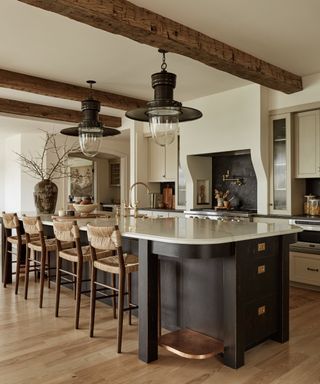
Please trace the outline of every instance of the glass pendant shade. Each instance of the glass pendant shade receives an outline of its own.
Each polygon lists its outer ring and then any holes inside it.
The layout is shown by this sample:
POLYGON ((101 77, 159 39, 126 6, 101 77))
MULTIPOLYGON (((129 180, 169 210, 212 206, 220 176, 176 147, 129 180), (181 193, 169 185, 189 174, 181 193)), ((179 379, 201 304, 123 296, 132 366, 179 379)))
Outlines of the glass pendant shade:
POLYGON ((149 125, 152 137, 157 144, 161 146, 169 145, 174 141, 176 134, 178 130, 179 118, 179 111, 173 109, 169 110, 164 108, 165 109, 158 109, 155 111, 151 111, 148 113, 149 117, 149 125))
POLYGON ((100 144, 103 137, 121 134, 119 130, 112 128, 106 127, 99 121, 100 101, 93 99, 92 92, 92 85, 96 82, 93 80, 88 80, 87 83, 90 84, 90 93, 89 97, 81 102, 81 108, 83 119, 77 127, 72 127, 61 130, 62 134, 70 136, 78 136, 79 140, 80 148, 83 154, 88 157, 95 157, 99 152, 100 144))
POLYGON ((103 136, 103 129, 100 127, 79 127, 79 142, 81 150, 84 155, 88 157, 92 157, 96 156, 99 152, 99 151, 101 140, 103 136))

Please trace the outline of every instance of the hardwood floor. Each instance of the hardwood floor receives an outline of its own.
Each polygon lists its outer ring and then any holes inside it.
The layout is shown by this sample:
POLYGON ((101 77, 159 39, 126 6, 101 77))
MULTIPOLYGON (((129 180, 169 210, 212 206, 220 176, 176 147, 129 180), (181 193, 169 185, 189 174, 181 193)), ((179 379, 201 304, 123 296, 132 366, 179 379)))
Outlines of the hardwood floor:
POLYGON ((95 337, 90 339, 88 335, 89 301, 87 297, 83 297, 80 319, 80 330, 73 330, 74 302, 70 291, 62 289, 60 318, 54 318, 54 288, 45 288, 43 309, 38 309, 38 284, 30 283, 30 297, 27 302, 23 299, 22 290, 17 297, 14 293, 14 287, 10 285, 5 289, 0 288, 0 384, 73 384, 99 384, 103 383, 124 384, 128 383, 151 384, 165 383, 174 384, 214 384, 307 384, 320 383, 320 292, 307 291, 296 288, 291 289, 290 331, 290 341, 284 345, 269 340, 245 353, 246 362, 245 366, 237 370, 225 367, 216 357, 205 360, 190 360, 179 357, 159 348, 159 360, 151 364, 145 364, 137 359, 137 325, 128 326, 125 318, 123 354, 116 354, 116 321, 112 319, 112 310, 101 304, 97 304, 95 337))

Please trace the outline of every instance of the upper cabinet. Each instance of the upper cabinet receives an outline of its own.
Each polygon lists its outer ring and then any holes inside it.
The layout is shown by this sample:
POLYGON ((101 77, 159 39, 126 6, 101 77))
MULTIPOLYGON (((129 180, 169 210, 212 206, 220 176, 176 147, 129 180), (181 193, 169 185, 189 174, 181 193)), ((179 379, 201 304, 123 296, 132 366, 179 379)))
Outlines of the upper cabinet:
POLYGON ((160 146, 151 138, 148 139, 149 176, 148 178, 149 182, 157 182, 176 181, 177 177, 178 157, 178 152, 177 139, 171 144, 165 147, 160 146))
POLYGON ((271 116, 270 121, 270 131, 271 143, 270 147, 271 151, 270 157, 271 161, 270 166, 270 214, 286 214, 288 215, 302 213, 303 205, 304 185, 302 180, 295 180, 293 177, 292 166, 293 155, 292 150, 293 145, 291 116, 289 113, 279 115, 271 116))
POLYGON ((298 113, 295 116, 295 137, 296 141, 295 150, 296 178, 311 178, 320 176, 320 146, 319 148, 320 141, 319 110, 315 110, 311 111, 298 113))

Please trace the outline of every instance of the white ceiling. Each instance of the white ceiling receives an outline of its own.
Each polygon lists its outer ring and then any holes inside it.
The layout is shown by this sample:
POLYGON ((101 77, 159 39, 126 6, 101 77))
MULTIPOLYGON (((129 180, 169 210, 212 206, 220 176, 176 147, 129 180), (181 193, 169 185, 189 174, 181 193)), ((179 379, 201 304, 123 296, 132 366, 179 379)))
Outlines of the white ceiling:
MULTIPOLYGON (((135 42, 126 38, 108 33, 55 14, 38 9, 14 0, 0 0, 0 68, 73 84, 84 85, 87 79, 94 79, 98 82, 95 88, 148 100, 153 98, 149 75, 160 70, 161 58, 156 49, 135 42)), ((132 2, 170 18, 299 75, 303 76, 320 72, 320 51, 318 45, 320 37, 320 0, 314 0, 163 0, 134 0, 132 2)), ((192 99, 249 84, 249 82, 206 66, 191 59, 174 54, 167 54, 168 69, 178 75, 175 99, 185 102, 192 99)), ((80 110, 80 103, 35 95, 0 88, 1 97, 52 105, 80 110)), ((31 122, 24 124, 24 119, 14 119, 7 117, 0 117, 0 133, 10 132, 15 133, 32 127, 31 122)), ((122 116, 124 112, 104 108, 102 112, 122 116)), ((34 126, 40 125, 38 120, 34 126)))

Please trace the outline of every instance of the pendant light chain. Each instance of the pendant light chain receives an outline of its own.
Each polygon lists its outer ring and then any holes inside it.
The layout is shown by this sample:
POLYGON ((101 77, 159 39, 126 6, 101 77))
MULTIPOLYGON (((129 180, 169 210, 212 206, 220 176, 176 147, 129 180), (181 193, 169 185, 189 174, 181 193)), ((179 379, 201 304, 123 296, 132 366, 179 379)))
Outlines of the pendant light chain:
POLYGON ((158 51, 162 53, 162 60, 161 69, 162 71, 166 71, 167 67, 166 58, 165 56, 166 52, 165 50, 160 50, 158 51))

